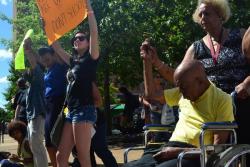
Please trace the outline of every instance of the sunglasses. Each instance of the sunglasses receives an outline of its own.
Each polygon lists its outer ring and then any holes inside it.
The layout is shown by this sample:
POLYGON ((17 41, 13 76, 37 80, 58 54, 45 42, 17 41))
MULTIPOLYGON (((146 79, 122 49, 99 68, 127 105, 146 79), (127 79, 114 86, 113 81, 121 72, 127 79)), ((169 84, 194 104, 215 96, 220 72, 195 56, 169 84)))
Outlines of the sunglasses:
POLYGON ((78 38, 79 41, 83 41, 88 39, 87 38, 86 36, 76 36, 78 37, 74 37, 73 40, 74 41, 76 41, 78 38))

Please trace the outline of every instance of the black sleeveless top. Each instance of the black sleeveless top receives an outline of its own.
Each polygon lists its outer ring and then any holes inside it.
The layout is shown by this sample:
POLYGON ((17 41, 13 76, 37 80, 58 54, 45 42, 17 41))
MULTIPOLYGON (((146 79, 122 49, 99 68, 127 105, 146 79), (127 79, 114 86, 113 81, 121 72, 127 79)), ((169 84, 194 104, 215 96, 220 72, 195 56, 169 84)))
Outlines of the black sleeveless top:
POLYGON ((221 88, 224 92, 230 93, 234 91, 235 87, 243 81, 248 75, 250 69, 244 56, 241 49, 242 40, 239 29, 231 30, 228 37, 221 47, 220 53, 217 60, 215 64, 211 55, 210 50, 205 44, 203 40, 201 40, 194 42, 195 58, 201 61, 205 68, 205 70, 209 80, 213 82, 217 87, 221 88))

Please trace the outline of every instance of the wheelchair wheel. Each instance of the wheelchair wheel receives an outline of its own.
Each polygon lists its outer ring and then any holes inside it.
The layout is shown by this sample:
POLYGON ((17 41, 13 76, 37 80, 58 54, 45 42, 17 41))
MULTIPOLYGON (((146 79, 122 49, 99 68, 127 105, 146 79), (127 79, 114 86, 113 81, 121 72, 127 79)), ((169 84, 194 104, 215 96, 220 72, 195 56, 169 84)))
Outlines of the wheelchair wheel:
POLYGON ((214 165, 214 167, 228 167, 238 161, 240 157, 244 156, 245 155, 250 153, 250 145, 244 144, 238 144, 240 145, 235 145, 230 147, 218 155, 219 156, 214 165))

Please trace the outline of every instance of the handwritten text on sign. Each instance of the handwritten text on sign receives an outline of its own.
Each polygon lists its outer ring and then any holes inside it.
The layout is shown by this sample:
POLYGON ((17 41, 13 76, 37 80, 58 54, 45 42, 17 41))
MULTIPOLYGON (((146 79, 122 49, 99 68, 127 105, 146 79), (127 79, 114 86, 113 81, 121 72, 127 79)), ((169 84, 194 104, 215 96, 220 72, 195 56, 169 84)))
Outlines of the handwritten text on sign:
POLYGON ((52 43, 71 30, 81 23, 86 17, 87 16, 86 1, 82 0, 36 0, 41 15, 44 20, 45 24, 45 29, 48 40, 49 45, 53 44, 52 43))

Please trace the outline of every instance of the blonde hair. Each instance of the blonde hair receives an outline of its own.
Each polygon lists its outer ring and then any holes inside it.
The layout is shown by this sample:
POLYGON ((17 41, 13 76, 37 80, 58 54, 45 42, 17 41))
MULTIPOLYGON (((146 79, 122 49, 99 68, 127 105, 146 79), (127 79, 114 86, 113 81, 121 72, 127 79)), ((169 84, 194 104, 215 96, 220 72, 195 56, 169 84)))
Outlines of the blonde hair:
POLYGON ((193 14, 193 21, 199 24, 200 24, 199 17, 199 8, 201 4, 205 4, 210 5, 214 8, 217 13, 222 19, 223 23, 227 22, 231 15, 231 11, 229 5, 228 0, 198 0, 198 4, 196 9, 194 13, 193 14))

